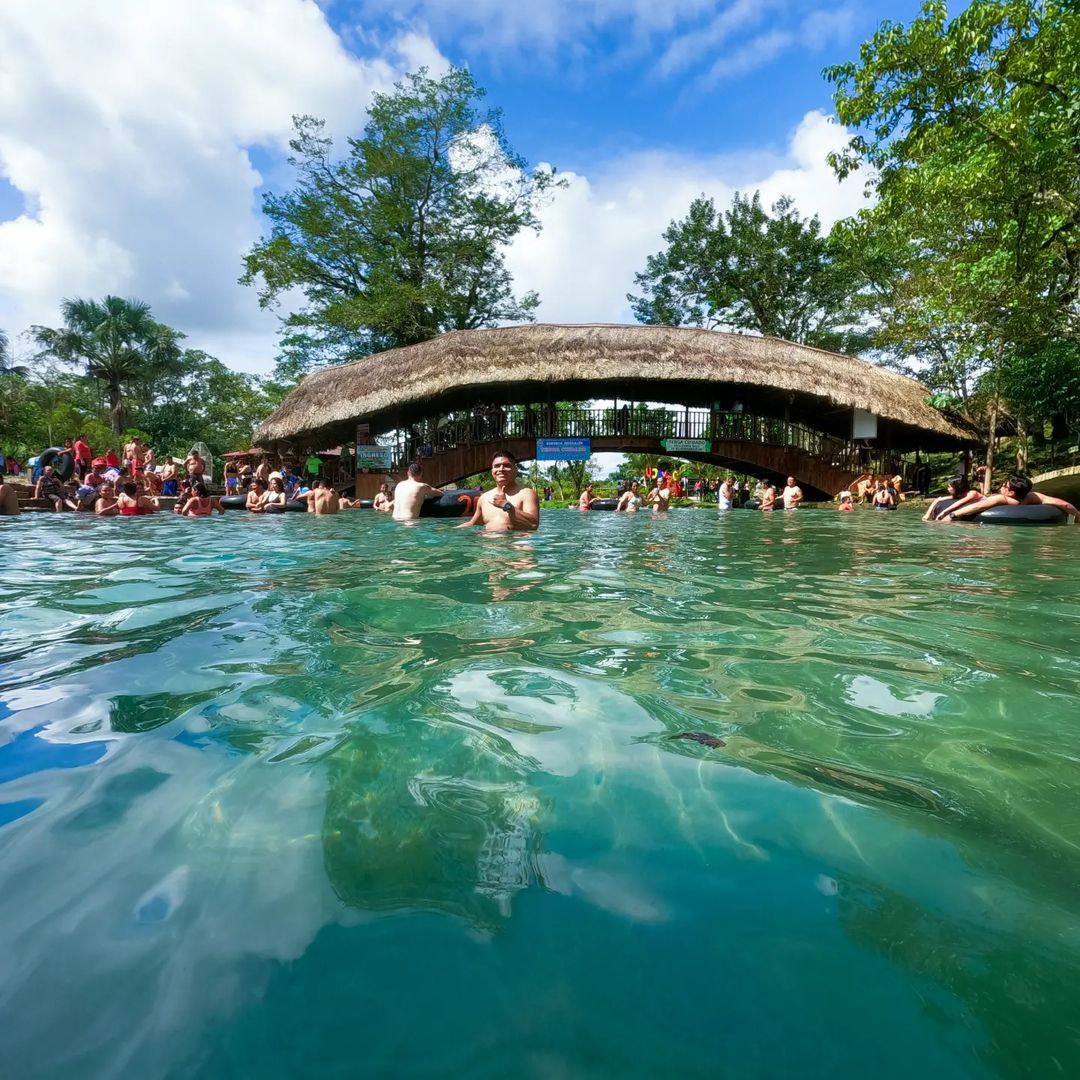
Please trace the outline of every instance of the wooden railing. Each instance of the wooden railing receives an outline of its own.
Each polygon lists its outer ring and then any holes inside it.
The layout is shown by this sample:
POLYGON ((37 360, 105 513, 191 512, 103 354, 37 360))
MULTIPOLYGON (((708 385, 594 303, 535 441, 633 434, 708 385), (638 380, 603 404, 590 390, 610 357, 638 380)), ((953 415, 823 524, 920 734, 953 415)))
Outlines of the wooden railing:
POLYGON ((429 456, 458 447, 521 438, 560 437, 682 439, 754 443, 800 451, 841 468, 860 468, 860 451, 852 442, 827 435, 800 424, 773 418, 728 411, 657 409, 646 410, 557 408, 547 409, 489 407, 415 426, 411 431, 399 435, 394 448, 395 465, 401 466, 420 456, 429 456))

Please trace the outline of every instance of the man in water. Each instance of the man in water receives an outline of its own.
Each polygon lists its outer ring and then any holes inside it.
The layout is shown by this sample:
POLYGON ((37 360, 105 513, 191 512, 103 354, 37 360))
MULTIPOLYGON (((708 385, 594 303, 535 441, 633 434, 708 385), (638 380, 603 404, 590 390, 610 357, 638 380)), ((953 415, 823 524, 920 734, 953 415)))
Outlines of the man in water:
POLYGON ((723 481, 718 490, 718 509, 723 510, 731 509, 735 506, 736 492, 736 482, 734 477, 729 477, 723 481))
POLYGON ((390 512, 393 508, 393 498, 389 488, 389 484, 385 482, 381 484, 379 492, 375 495, 372 506, 374 510, 381 512, 390 512))
POLYGON ((420 463, 414 461, 408 465, 407 478, 397 484, 394 491, 392 517, 400 521, 418 519, 424 498, 429 495, 443 495, 442 491, 427 484, 422 481, 423 469, 420 463))
POLYGON ((804 497, 801 489, 798 485, 795 477, 787 476, 787 483, 782 495, 783 506, 785 510, 794 510, 798 508, 804 497))
POLYGON ((317 478, 312 481, 312 487, 307 500, 307 508, 309 512, 319 515, 326 515, 339 513, 340 505, 339 498, 335 489, 327 482, 317 478))
POLYGON ((1064 500, 1032 491, 1031 481, 1027 478, 1019 475, 1014 475, 1004 482, 999 493, 968 504, 955 511, 951 511, 944 516, 949 521, 973 516, 995 506, 1048 505, 1054 506, 1064 511, 1075 523, 1080 524, 1080 511, 1072 504, 1064 500))
POLYGON ((540 512, 536 492, 533 488, 517 486, 517 462, 508 451, 500 450, 492 457, 491 474, 495 483, 494 489, 481 495, 477 501, 472 517, 457 527, 464 528, 482 524, 490 531, 534 530, 539 527, 540 512))

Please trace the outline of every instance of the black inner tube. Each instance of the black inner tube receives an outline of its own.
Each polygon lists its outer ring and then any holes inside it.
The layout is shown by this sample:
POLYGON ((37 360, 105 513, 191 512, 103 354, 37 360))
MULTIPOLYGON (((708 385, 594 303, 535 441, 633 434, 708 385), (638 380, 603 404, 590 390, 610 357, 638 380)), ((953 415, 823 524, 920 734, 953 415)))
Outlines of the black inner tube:
POLYGON ((43 468, 52 465, 55 475, 63 482, 69 481, 74 472, 74 459, 72 453, 59 448, 48 448, 39 455, 39 465, 43 468))
MULTIPOLYGON (((1058 507, 1045 504, 1025 504, 1020 506, 1001 505, 992 507, 976 515, 956 519, 959 523, 997 524, 1012 525, 1057 524, 1065 519, 1065 513, 1058 507)), ((957 500, 947 499, 938 507, 937 514, 948 513, 957 500)))
POLYGON ((458 517, 472 513, 475 508, 476 501, 482 493, 482 488, 467 489, 446 491, 440 496, 427 496, 421 506, 420 517, 458 517))

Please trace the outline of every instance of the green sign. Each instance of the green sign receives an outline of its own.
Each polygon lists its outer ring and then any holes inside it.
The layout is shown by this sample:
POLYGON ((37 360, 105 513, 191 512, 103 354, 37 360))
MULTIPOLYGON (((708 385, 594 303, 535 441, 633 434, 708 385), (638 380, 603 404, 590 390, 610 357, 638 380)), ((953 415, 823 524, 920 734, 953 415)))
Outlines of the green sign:
POLYGON ((392 452, 391 447, 373 446, 356 446, 356 466, 358 470, 389 471, 391 466, 392 452))
POLYGON ((710 440, 696 439, 661 438, 661 445, 664 450, 674 453, 683 452, 710 453, 712 444, 710 440))

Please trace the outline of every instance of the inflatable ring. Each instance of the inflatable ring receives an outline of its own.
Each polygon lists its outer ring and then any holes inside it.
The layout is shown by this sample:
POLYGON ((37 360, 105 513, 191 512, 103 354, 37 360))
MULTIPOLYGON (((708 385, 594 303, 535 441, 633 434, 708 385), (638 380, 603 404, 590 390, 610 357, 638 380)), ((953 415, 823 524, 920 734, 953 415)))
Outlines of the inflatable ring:
POLYGON ((223 507, 227 509, 233 508, 238 509, 246 509, 247 497, 242 495, 228 495, 221 497, 220 502, 223 507))
POLYGON ((270 504, 265 507, 265 512, 275 514, 289 512, 307 512, 307 502, 300 500, 290 500, 284 504, 270 504))
POLYGON ((589 507, 590 511, 613 511, 617 508, 619 500, 611 498, 598 498, 593 499, 589 507))
POLYGON ((761 499, 748 499, 742 506, 742 508, 753 510, 760 510, 761 506, 761 499))
MULTIPOLYGON (((976 515, 955 519, 961 523, 998 524, 1012 525, 1055 524, 1065 520, 1065 513, 1058 507, 1046 504, 1026 504, 1017 506, 1003 505, 995 506, 976 515)), ((938 509, 938 514, 947 513, 956 500, 946 500, 938 509)))
POLYGON ((50 465, 54 468, 54 472, 62 482, 68 481, 73 476, 75 465, 72 453, 61 448, 47 448, 39 456, 38 463, 42 469, 50 465))
POLYGON ((433 495, 425 497, 420 509, 420 517, 438 517, 445 518, 471 515, 482 492, 480 488, 446 491, 440 496, 433 495))

